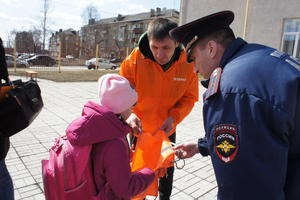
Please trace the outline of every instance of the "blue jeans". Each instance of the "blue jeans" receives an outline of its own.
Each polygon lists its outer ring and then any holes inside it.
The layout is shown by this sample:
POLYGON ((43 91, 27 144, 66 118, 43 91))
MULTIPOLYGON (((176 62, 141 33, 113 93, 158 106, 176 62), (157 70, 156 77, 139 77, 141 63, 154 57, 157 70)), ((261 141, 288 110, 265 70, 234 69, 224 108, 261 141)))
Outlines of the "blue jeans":
POLYGON ((4 159, 0 161, 0 193, 1 199, 10 200, 14 200, 14 192, 13 183, 9 173, 6 166, 5 161, 4 159))

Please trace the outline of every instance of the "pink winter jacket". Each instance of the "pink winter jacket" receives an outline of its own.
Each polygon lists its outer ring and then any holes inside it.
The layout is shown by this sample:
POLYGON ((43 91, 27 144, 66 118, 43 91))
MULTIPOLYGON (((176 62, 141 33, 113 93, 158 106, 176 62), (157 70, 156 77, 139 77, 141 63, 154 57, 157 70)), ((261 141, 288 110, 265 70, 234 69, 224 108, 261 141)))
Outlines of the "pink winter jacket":
POLYGON ((92 158, 94 178, 98 194, 96 195, 101 200, 118 200, 129 199, 145 190, 150 185, 154 179, 154 173, 152 170, 145 168, 137 172, 131 172, 130 166, 129 147, 125 136, 131 129, 126 125, 112 112, 107 108, 90 101, 84 105, 82 116, 71 123, 66 131, 69 141, 74 145, 86 145, 93 144, 93 149, 91 154, 92 158))

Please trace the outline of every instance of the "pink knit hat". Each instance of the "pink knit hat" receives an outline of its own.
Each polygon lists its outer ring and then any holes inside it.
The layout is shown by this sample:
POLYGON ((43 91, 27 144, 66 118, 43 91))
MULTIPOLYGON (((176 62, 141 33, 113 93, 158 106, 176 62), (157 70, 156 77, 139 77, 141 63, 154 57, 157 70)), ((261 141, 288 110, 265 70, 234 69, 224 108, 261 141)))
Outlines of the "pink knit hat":
POLYGON ((125 78, 121 76, 114 74, 106 74, 99 78, 98 82, 99 86, 99 91, 100 105, 107 107, 116 114, 118 114, 128 109, 134 105, 137 101, 137 95, 136 91, 132 88, 128 80, 125 78))

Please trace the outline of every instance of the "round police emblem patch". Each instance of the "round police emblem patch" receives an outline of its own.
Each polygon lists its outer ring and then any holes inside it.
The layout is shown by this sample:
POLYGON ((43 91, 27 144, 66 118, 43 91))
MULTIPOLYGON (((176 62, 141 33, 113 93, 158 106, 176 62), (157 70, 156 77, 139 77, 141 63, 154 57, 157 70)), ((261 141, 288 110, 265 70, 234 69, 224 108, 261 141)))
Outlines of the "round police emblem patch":
POLYGON ((238 143, 238 134, 237 130, 236 125, 230 124, 220 124, 215 127, 214 132, 214 148, 218 156, 223 162, 227 163, 233 160, 235 157, 238 151, 239 146, 238 143))

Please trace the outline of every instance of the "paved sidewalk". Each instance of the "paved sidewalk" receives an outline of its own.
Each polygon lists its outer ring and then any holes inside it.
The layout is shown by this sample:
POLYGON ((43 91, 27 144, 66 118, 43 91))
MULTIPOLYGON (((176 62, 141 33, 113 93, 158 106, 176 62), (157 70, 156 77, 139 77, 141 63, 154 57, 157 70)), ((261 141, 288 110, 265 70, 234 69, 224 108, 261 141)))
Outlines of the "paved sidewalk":
MULTIPOLYGON (((55 138, 64 134, 64 130, 71 121, 80 115, 84 103, 89 100, 97 101, 97 82, 58 83, 46 80, 38 80, 41 89, 44 102, 44 107, 42 111, 35 121, 30 126, 30 127, 11 137, 11 147, 7 157, 6 162, 14 183, 15 193, 15 199, 38 200, 44 200, 42 179, 41 172, 41 159, 48 159, 49 154, 48 151, 55 138)), ((174 186, 171 200, 188 200, 192 199, 207 200, 216 199, 217 187, 211 162, 209 157, 204 158, 199 155, 197 155, 192 158, 186 160, 186 166, 181 170, 175 169, 174 186)), ((194 141, 204 134, 202 119, 202 102, 198 101, 190 115, 178 126, 177 133, 177 144, 186 141, 194 141)), ((203 89, 201 87, 200 96, 200 100, 202 95, 203 89)))

